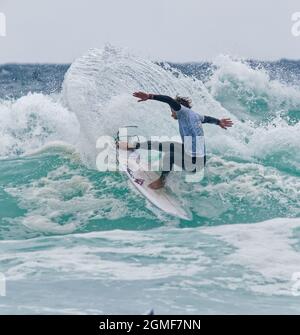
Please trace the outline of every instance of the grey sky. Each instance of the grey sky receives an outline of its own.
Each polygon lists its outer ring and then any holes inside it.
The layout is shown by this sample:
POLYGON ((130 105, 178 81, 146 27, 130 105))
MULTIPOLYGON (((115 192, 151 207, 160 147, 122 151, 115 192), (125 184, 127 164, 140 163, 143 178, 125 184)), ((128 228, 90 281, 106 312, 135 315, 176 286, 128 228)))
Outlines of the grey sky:
POLYGON ((263 59, 293 58, 300 59, 300 37, 294 37, 291 33, 292 22, 291 17, 293 12, 300 12, 300 0, 142 0, 0 0, 0 12, 5 12, 7 23, 7 37, 0 37, 0 63, 13 62, 70 62, 92 47, 101 47, 107 42, 119 46, 124 46, 136 53, 156 59, 175 61, 191 61, 210 60, 222 53, 250 58, 263 59))

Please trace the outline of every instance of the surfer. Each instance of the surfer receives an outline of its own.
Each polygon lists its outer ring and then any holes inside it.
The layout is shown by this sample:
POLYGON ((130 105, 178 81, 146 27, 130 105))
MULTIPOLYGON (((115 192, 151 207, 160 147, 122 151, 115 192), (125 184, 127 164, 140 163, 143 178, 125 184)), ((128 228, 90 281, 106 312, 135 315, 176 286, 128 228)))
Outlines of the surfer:
MULTIPOLYGON (((171 145, 163 145, 169 149, 164 151, 163 166, 164 167, 160 177, 148 185, 152 189, 161 189, 165 184, 167 176, 173 168, 174 164, 179 166, 180 165, 182 169, 194 172, 203 169, 206 163, 206 154, 202 124, 205 123, 215 124, 224 129, 232 126, 233 122, 229 118, 217 119, 213 117, 200 115, 192 110, 192 102, 190 98, 182 97, 178 96, 174 99, 168 96, 163 95, 149 94, 142 92, 136 92, 132 95, 140 100, 137 102, 143 102, 149 100, 154 100, 166 103, 171 107, 171 117, 177 121, 178 119, 180 135, 182 139, 182 143, 168 143, 171 145), (175 153, 181 153, 181 160, 175 159, 175 153), (187 166, 189 161, 192 166, 192 170, 187 166), (167 165, 169 168, 165 168, 167 165)), ((136 148, 148 148, 148 150, 157 150, 162 151, 162 143, 156 143, 149 141, 146 143, 138 143, 136 148)), ((128 149, 128 144, 126 143, 124 148, 124 142, 120 148, 128 149)))

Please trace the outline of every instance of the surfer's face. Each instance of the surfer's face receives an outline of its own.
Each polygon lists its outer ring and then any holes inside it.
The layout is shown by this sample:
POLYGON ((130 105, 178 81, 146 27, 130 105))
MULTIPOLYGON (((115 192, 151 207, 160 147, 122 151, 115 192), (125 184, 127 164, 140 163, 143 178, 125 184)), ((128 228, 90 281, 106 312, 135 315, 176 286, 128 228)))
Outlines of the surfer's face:
POLYGON ((176 120, 177 120, 177 116, 175 111, 171 109, 171 117, 175 119, 176 120))

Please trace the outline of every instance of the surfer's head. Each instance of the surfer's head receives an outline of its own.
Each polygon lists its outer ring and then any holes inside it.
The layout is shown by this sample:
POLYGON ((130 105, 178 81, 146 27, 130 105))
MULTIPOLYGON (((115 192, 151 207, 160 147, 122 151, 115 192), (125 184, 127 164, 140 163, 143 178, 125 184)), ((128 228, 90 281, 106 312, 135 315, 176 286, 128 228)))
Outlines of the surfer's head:
POLYGON ((191 108, 192 106, 192 100, 190 98, 186 97, 182 97, 178 95, 175 97, 175 101, 176 101, 180 104, 188 108, 191 108))
MULTIPOLYGON (((175 98, 175 102, 176 100, 179 104, 184 106, 188 108, 191 108, 192 104, 192 100, 190 98, 186 97, 182 97, 178 95, 175 98)), ((171 110, 171 115, 176 121, 177 119, 177 115, 176 110, 175 112, 172 108, 171 110)))

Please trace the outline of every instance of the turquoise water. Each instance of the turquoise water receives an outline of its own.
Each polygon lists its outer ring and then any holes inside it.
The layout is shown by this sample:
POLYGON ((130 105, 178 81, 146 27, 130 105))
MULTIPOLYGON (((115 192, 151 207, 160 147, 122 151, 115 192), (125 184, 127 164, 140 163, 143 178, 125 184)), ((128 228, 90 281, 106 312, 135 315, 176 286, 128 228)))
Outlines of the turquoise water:
POLYGON ((90 50, 70 66, 50 65, 23 66, 13 65, 0 67, 1 96, 0 105, 0 251, 0 272, 6 277, 6 296, 0 296, 0 313, 63 313, 143 313, 152 308, 158 313, 230 313, 300 313, 300 306, 293 274, 300 271, 300 225, 299 212, 300 134, 299 130, 300 92, 298 85, 300 63, 291 63, 282 77, 282 63, 257 64, 223 56, 218 57, 213 64, 188 65, 175 65, 158 64, 132 55, 112 47, 90 50), (192 221, 185 221, 170 216, 153 207, 133 189, 125 175, 115 172, 98 172, 95 166, 97 154, 96 141, 102 135, 114 135, 119 127, 126 124, 137 124, 142 135, 177 135, 178 129, 166 106, 153 102, 137 105, 131 94, 135 90, 192 96, 195 110, 207 115, 232 118, 235 124, 232 129, 225 131, 212 125, 205 125, 208 162, 205 177, 199 184, 186 183, 182 174, 174 172, 168 181, 168 187, 192 215, 192 221))

